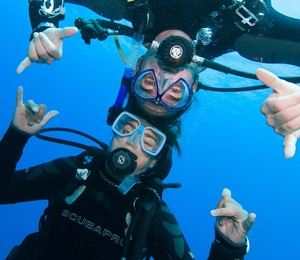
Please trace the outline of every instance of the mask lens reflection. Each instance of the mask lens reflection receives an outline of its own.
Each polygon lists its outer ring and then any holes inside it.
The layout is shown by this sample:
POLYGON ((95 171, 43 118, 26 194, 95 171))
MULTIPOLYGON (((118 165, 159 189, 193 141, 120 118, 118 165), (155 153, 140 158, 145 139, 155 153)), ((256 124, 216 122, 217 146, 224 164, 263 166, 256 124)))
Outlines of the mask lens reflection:
POLYGON ((184 78, 180 78, 174 82, 173 80, 174 76, 172 73, 165 73, 161 72, 157 78, 153 69, 148 69, 138 75, 133 83, 133 91, 136 95, 142 99, 150 101, 160 101, 162 105, 172 109, 181 109, 187 106, 190 100, 191 96, 191 90, 188 84, 184 78))
POLYGON ((118 134, 121 136, 127 136, 132 134, 139 128, 140 124, 139 120, 132 117, 126 114, 124 114, 117 120, 116 120, 113 126, 113 130, 118 134))
POLYGON ((160 133, 154 129, 149 127, 146 127, 143 133, 142 139, 142 143, 143 149, 151 153, 152 154, 157 154, 161 149, 165 142, 165 137, 160 133))
POLYGON ((139 96, 143 98, 150 99, 155 99, 157 96, 157 82, 152 70, 148 71, 150 70, 144 72, 139 75, 134 83, 134 86, 133 86, 135 93, 139 96))
POLYGON ((173 108, 177 108, 185 106, 189 101, 190 97, 190 89, 188 85, 185 80, 181 79, 180 79, 172 85, 163 95, 161 99, 163 103, 164 103, 173 108))

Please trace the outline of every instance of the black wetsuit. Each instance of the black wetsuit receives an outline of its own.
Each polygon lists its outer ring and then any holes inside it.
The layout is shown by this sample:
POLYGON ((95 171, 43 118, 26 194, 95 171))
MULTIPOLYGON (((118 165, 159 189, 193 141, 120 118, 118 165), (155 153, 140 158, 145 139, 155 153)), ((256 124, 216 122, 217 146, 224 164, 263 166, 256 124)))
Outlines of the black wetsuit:
MULTIPOLYGON (((233 6, 233 0, 147 0, 150 13, 150 23, 147 30, 144 44, 147 45, 161 32, 168 29, 179 29, 189 34, 192 39, 195 39, 197 32, 202 28, 210 28, 213 33, 212 42, 207 45, 198 44, 197 49, 197 54, 209 59, 211 59, 232 51, 237 51, 246 58, 257 61, 269 63, 286 63, 300 66, 300 20, 285 16, 273 9, 271 5, 271 0, 264 0, 268 7, 268 12, 265 9, 257 10, 255 6, 263 6, 259 0, 246 0, 244 6, 258 17, 260 10, 265 14, 263 19, 252 26, 243 23, 241 18, 236 14, 237 6, 233 6)), ((132 13, 125 0, 65 0, 68 2, 80 5, 85 6, 97 13, 108 18, 118 20, 124 18, 130 21, 132 20, 132 13)), ((41 21, 52 21, 56 26, 59 22, 45 17, 41 17, 38 11, 41 2, 37 0, 31 0, 30 17, 33 30, 35 29, 41 21)), ((62 0, 55 0, 56 7, 60 5, 62 0)), ((241 9, 239 12, 245 16, 250 16, 241 9)))
MULTIPOLYGON (((102 259, 119 259, 123 247, 125 230, 128 225, 125 220, 129 213, 134 216, 133 202, 139 193, 140 186, 137 185, 134 189, 130 190, 126 196, 122 195, 115 186, 115 181, 106 174, 103 158, 95 156, 91 157, 88 151, 76 156, 57 159, 53 161, 23 170, 15 171, 16 165, 22 154, 23 148, 30 137, 10 127, 0 143, 0 166, 1 170, 0 179, 0 204, 7 204, 37 200, 49 200, 49 206, 41 218, 39 232, 28 236, 20 246, 14 248, 7 259, 31 260, 40 259, 46 260, 61 259, 102 259), (80 181, 75 177, 77 169, 89 169, 91 173, 87 179, 80 181), (69 201, 77 194, 81 195, 74 201, 69 201), (82 193, 78 192, 83 186, 87 187, 82 193)), ((157 209, 151 223, 147 238, 147 248, 154 259, 164 260, 171 259, 194 259, 175 218, 165 203, 161 201, 161 209, 157 209)), ((209 260, 229 260, 238 259, 236 252, 242 251, 243 246, 234 248, 230 245, 216 233, 220 245, 212 245, 209 260), (236 253, 234 257, 229 256, 232 252, 236 253)), ((239 253, 239 259, 243 259, 243 253, 239 253)), ((133 242, 135 237, 133 232, 133 242)))

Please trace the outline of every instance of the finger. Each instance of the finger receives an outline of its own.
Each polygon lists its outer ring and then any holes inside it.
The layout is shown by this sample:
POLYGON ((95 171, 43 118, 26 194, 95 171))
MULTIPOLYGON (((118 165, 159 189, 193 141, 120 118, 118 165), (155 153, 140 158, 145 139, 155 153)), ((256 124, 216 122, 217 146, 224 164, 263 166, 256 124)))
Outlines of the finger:
POLYGON ((49 55, 46 51, 43 45, 42 44, 38 33, 34 33, 34 39, 36 50, 37 53, 39 58, 41 58, 43 62, 45 62, 51 58, 49 55))
POLYGON ((226 207, 226 203, 230 203, 238 207, 242 208, 242 205, 240 204, 232 198, 231 198, 227 196, 223 196, 217 205, 216 208, 217 209, 226 207))
POLYGON ((28 100, 30 101, 27 101, 24 105, 32 115, 35 115, 38 111, 39 113, 39 106, 35 104, 33 100, 28 100))
POLYGON ((225 188, 224 188, 222 192, 222 197, 220 201, 218 203, 216 207, 217 208, 222 208, 224 205, 224 203, 229 202, 236 205, 237 206, 242 208, 241 204, 240 204, 232 198, 231 197, 231 191, 229 189, 225 188))
POLYGON ((27 55, 29 58, 31 62, 35 62, 38 61, 39 57, 37 53, 36 47, 35 44, 35 40, 33 39, 30 43, 27 55))
POLYGON ((57 37, 61 39, 73 36, 74 35, 78 32, 78 29, 75 27, 66 27, 64 28, 60 28, 56 30, 56 33, 57 37))
POLYGON ((246 211, 243 209, 239 207, 237 207, 233 204, 229 205, 228 203, 226 208, 221 208, 213 210, 210 212, 212 216, 225 217, 236 217, 241 220, 244 220, 246 215, 248 215, 246 211))
POLYGON ((271 114, 279 112, 291 107, 293 107, 299 105, 300 101, 300 89, 299 87, 299 92, 289 95, 281 97, 271 98, 266 100, 263 104, 261 108, 261 112, 264 114, 271 114))
POLYGON ((256 75, 259 80, 267 86, 273 89, 281 95, 286 95, 294 93, 299 87, 296 85, 288 82, 284 80, 279 79, 277 76, 270 72, 264 69, 261 68, 256 71, 256 75))
POLYGON ((228 218, 229 217, 216 217, 216 224, 219 228, 225 225, 226 225, 228 218))
POLYGON ((36 119, 36 122, 39 123, 41 122, 45 114, 46 110, 46 106, 43 104, 42 103, 39 107, 39 112, 36 119))
POLYGON ((49 55, 49 60, 48 58, 47 63, 51 62, 52 63, 55 59, 57 60, 61 58, 62 56, 62 50, 55 45, 43 32, 39 33, 39 37, 40 41, 48 55, 49 55))
POLYGON ((28 122, 29 127, 30 126, 34 126, 35 122, 33 120, 29 119, 28 122))
POLYGON ((46 114, 41 122, 41 123, 44 127, 48 122, 48 121, 59 114, 60 113, 56 110, 53 110, 51 111, 46 114))
POLYGON ((24 70, 32 64, 31 59, 30 61, 29 57, 26 57, 19 65, 17 68, 16 72, 17 74, 21 74, 24 70))
POLYGON ((274 127, 275 132, 278 134, 285 136, 289 134, 291 134, 298 130, 300 127, 300 116, 297 117, 281 125, 277 126, 274 127))
POLYGON ((17 91, 16 102, 16 107, 20 107, 23 106, 23 87, 21 86, 19 86, 17 91))
MULTIPOLYGON (((277 113, 268 115, 267 120, 268 125, 274 126, 278 126, 284 124, 297 118, 298 117, 300 117, 300 99, 298 105, 292 106, 293 107, 288 107, 285 109, 277 113)), ((299 127, 300 129, 300 123, 299 121, 299 126, 295 129, 293 129, 293 131, 297 130, 299 127)))
POLYGON ((284 144, 283 142, 284 148, 285 158, 288 159, 292 158, 294 156, 296 149, 296 145, 297 139, 295 135, 293 134, 289 134, 285 136, 284 144))
POLYGON ((243 227, 246 232, 248 232, 252 227, 254 223, 256 216, 256 214, 254 213, 250 213, 252 214, 249 214, 248 218, 242 222, 243 227))
POLYGON ((224 188, 222 192, 222 196, 226 196, 231 197, 231 192, 228 188, 224 188))

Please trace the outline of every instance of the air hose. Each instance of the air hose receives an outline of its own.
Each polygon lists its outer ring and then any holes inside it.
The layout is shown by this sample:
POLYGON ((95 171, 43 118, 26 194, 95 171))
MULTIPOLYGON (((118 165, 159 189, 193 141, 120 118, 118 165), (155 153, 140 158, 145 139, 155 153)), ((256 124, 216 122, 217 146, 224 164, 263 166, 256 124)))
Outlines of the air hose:
MULTIPOLYGON (((216 70, 227 74, 230 74, 246 78, 258 80, 255 74, 237 70, 233 69, 229 67, 216 62, 205 59, 204 60, 201 65, 202 66, 216 70)), ((300 81, 300 77, 287 77, 281 76, 278 78, 294 83, 299 83, 300 81)))
POLYGON ((127 232, 124 244, 121 260, 141 260, 143 256, 143 249, 145 248, 147 235, 151 221, 156 209, 156 202, 152 199, 150 195, 141 202, 135 214, 127 232), (137 230, 135 236, 133 248, 129 258, 127 258, 128 251, 130 239, 134 230, 137 230))
POLYGON ((155 201, 150 199, 149 201, 145 200, 146 205, 142 205, 143 209, 143 211, 141 215, 138 223, 136 236, 134 242, 133 248, 129 259, 132 260, 141 260, 143 256, 143 248, 145 247, 146 241, 147 236, 151 221, 156 209, 156 203, 155 201))

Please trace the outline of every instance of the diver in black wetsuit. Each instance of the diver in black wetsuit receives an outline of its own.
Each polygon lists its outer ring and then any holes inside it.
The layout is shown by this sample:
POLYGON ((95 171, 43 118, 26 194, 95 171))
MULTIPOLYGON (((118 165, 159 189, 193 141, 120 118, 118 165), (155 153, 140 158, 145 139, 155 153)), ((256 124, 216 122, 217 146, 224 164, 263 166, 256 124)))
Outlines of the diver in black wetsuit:
MULTIPOLYGON (((234 21, 238 16, 240 19, 244 10, 245 18, 254 7, 250 8, 249 3, 256 3, 260 8, 264 6, 265 1, 248 1, 244 7, 243 1, 234 1, 235 3, 240 2, 242 5, 237 8, 236 4, 224 9, 219 10, 218 6, 219 1, 210 2, 210 8, 220 11, 210 13, 208 20, 211 23, 215 22, 226 13, 231 14, 226 16, 226 21, 232 21, 225 26, 221 25, 215 31, 215 35, 222 34, 226 34, 227 28, 230 35, 235 33, 237 28, 241 29, 237 34, 229 39, 225 37, 228 46, 231 38, 235 47, 231 46, 231 49, 222 48, 219 40, 213 37, 203 38, 197 46, 202 46, 203 51, 201 55, 209 57, 214 57, 231 50, 237 49, 242 55, 251 59, 255 57, 261 57, 255 60, 269 62, 283 62, 295 64, 300 60, 299 55, 300 50, 299 45, 299 34, 296 29, 299 28, 299 20, 284 16, 275 11, 270 5, 270 1, 266 1, 268 8, 268 12, 263 14, 263 19, 259 20, 253 27, 253 20, 249 20, 250 25, 247 24, 245 19, 243 26, 249 26, 248 30, 242 30, 241 22, 234 21), (262 52, 259 54, 251 54, 252 50, 262 52), (212 48, 216 53, 210 54, 209 48, 212 48), (212 42, 205 46, 205 39, 212 42), (232 15, 232 10, 239 11, 232 15), (269 57, 262 58, 266 53, 269 57)), ((54 60, 62 58, 62 39, 73 35, 77 32, 77 28, 71 27, 60 29, 56 29, 60 19, 64 18, 63 6, 60 0, 54 1, 54 6, 48 5, 46 9, 45 1, 39 1, 31 0, 29 7, 32 27, 36 33, 32 35, 34 39, 30 44, 28 52, 28 57, 21 63, 17 69, 18 74, 34 62, 51 64, 54 60), (44 31, 44 33, 37 33, 40 31, 44 31)), ((292 91, 283 91, 269 96, 278 98, 274 102, 267 100, 264 103, 261 111, 267 116, 267 123, 275 129, 276 133, 283 135, 285 138, 285 157, 290 158, 294 155, 296 142, 299 137, 300 125, 298 105, 300 106, 299 97, 294 94, 299 92, 299 88, 291 86, 292 91), (278 103, 281 104, 281 98, 287 102, 284 106, 280 105, 273 106, 278 103), (286 152, 288 146, 291 148, 292 152, 286 152)), ((184 16, 188 8, 197 19, 188 19, 184 22, 196 21, 202 17, 196 15, 199 9, 194 9, 195 6, 203 1, 192 1, 192 5, 185 5, 186 1, 173 1, 149 1, 149 5, 153 10, 157 10, 157 16, 161 9, 166 16, 154 20, 155 26, 148 26, 148 41, 154 37, 149 31, 160 31, 162 27, 157 25, 162 21, 167 18, 167 14, 174 14, 172 8, 165 9, 157 7, 162 7, 166 4, 170 4, 174 9, 176 6, 176 16, 180 13, 184 16)), ((117 20, 125 17, 130 20, 126 14, 127 10, 127 6, 125 1, 118 1, 118 5, 110 5, 117 0, 105 1, 84 1, 84 4, 78 0, 68 2, 84 5, 98 13, 104 16, 117 20)), ((170 15, 171 22, 166 23, 164 29, 171 28, 177 23, 177 28, 182 28, 186 23, 180 23, 181 19, 173 19, 175 16, 170 15)), ((277 86, 276 80, 267 83, 263 78, 268 78, 268 73, 260 71, 259 75, 262 82, 272 88, 277 86)), ((197 28, 196 23, 186 27, 187 31, 192 37, 197 28)), ((287 82, 282 82, 283 87, 290 86, 287 82)), ((160 110, 165 110, 164 106, 159 106, 160 110)), ((179 116, 185 111, 183 110, 176 115, 179 116)), ((192 88, 189 96, 194 91, 192 88)))
MULTIPOLYGON (((72 3, 85 6, 102 16, 115 20, 126 19, 132 22, 134 27, 140 26, 135 18, 134 7, 143 5, 147 8, 148 16, 148 22, 144 45, 148 46, 157 35, 163 31, 173 29, 184 31, 194 40, 198 39, 197 54, 205 58, 211 59, 232 51, 237 51, 245 58, 261 62, 272 63, 286 63, 300 66, 300 20, 282 15, 273 8, 270 0, 216 0, 212 1, 198 0, 166 0, 162 1, 156 0, 137 0, 133 1, 119 0, 108 0, 104 1, 98 0, 54 0, 52 5, 48 0, 29 0, 29 11, 32 28, 34 32, 40 32, 50 28, 58 28, 59 21, 64 19, 64 2, 72 3)), ((54 51, 50 53, 50 57, 45 56, 44 50, 37 50, 37 53, 33 51, 28 54, 31 62, 50 63, 62 56, 54 51)))
MULTIPOLYGON (((282 90, 270 95, 270 98, 265 101, 262 107, 262 112, 267 118, 267 124, 274 128, 277 133, 285 137, 284 145, 286 158, 290 158, 294 156, 295 152, 295 145, 300 135, 300 129, 299 110, 300 102, 297 94, 300 88, 293 84, 278 79, 273 75, 272 80, 268 80, 268 72, 260 70, 259 79, 270 88, 277 89, 280 84, 284 90, 282 90), (285 105, 281 105, 284 100, 285 105), (276 100, 272 101, 275 96, 276 100)), ((61 29, 49 28, 42 32, 33 34, 34 39, 30 44, 28 52, 28 57, 18 66, 17 73, 20 73, 34 61, 41 63, 47 62, 49 65, 56 59, 61 58, 62 39, 71 36, 77 32, 77 28, 71 27, 61 29)), ((168 105, 167 107, 160 105, 165 103, 157 103, 155 98, 153 102, 146 102, 147 97, 142 96, 140 91, 135 93, 135 98, 131 95, 131 100, 135 100, 138 106, 147 113, 152 116, 156 116, 166 117, 168 113, 177 119, 183 113, 184 113, 189 104, 187 103, 179 109, 173 110, 168 105), (136 96, 143 97, 140 100, 136 96)), ((193 81, 190 81, 190 91, 186 92, 188 99, 185 100, 190 102, 192 95, 195 90, 193 81)), ((150 54, 150 58, 156 58, 151 54, 152 50, 149 47, 148 53, 140 60, 140 66, 147 62, 147 58, 150 54)), ((194 65, 187 64, 190 68, 189 74, 196 76, 199 71, 195 71, 194 65)), ((165 38, 160 36, 156 39, 161 41, 165 38)), ((167 35, 168 31, 164 31, 161 35, 167 35)), ((157 86, 160 91, 165 86, 157 86)), ((192 40, 186 34, 185 38, 192 40)), ((160 95, 159 99, 163 99, 163 95, 160 95)), ((144 72, 138 70, 135 72, 144 72)), ((180 31, 176 30, 175 31, 180 33, 180 31)), ((42 30, 46 28, 39 28, 42 30)), ((132 95, 131 91, 128 92, 132 95)))
MULTIPOLYGON (((5 204, 37 200, 49 200, 49 206, 41 217, 39 232, 27 236, 21 245, 14 247, 7 260, 36 259, 120 259, 127 242, 129 242, 129 253, 135 252, 139 243, 148 251, 141 251, 141 258, 134 258, 131 254, 128 259, 141 259, 146 255, 151 256, 155 259, 194 259, 175 218, 161 198, 162 188, 161 182, 168 174, 170 167, 170 146, 166 143, 166 135, 143 120, 127 112, 122 113, 116 120, 113 126, 114 136, 110 144, 109 152, 94 150, 87 151, 77 156, 63 158, 15 172, 16 165, 29 138, 36 133, 52 118, 57 115, 58 111, 51 111, 45 114, 45 105, 38 106, 31 100, 22 105, 23 90, 20 86, 18 90, 16 109, 10 126, 0 143, 0 156, 1 176, 0 203, 5 204), (149 231, 145 240, 141 240, 139 227, 145 222, 137 221, 137 228, 132 231, 131 226, 135 223, 137 214, 142 209, 141 218, 151 210, 155 204, 159 205, 151 219, 149 231), (148 193, 146 201, 141 198, 148 193)), ((212 245, 209 260, 223 260, 244 259, 248 244, 246 236, 253 224, 255 217, 254 213, 249 214, 232 198, 229 190, 224 188, 221 200, 211 214, 217 217, 216 226, 216 239, 212 245)))

